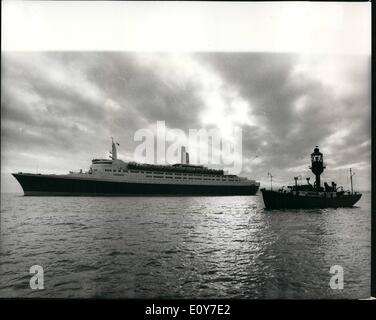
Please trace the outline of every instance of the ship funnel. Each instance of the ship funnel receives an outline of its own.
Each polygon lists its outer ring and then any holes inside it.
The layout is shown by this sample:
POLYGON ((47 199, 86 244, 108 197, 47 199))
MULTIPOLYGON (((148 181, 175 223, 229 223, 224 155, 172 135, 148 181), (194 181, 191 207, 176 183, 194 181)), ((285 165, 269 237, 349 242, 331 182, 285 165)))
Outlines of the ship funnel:
POLYGON ((187 164, 187 155, 185 146, 182 146, 181 149, 181 164, 187 164))
POLYGON ((186 150, 185 146, 182 146, 181 149, 181 164, 189 164, 189 154, 186 150))

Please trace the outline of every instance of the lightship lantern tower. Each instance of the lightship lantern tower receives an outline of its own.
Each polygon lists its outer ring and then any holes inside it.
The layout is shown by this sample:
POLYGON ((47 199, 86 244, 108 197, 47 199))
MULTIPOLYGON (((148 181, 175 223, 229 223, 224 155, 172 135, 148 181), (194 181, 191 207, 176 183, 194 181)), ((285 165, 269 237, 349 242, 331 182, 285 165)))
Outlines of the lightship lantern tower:
POLYGON ((323 162, 323 155, 319 150, 318 146, 316 146, 313 153, 311 155, 311 166, 310 168, 316 178, 316 181, 315 186, 317 191, 320 191, 321 187, 320 182, 320 176, 324 170, 325 166, 323 162))

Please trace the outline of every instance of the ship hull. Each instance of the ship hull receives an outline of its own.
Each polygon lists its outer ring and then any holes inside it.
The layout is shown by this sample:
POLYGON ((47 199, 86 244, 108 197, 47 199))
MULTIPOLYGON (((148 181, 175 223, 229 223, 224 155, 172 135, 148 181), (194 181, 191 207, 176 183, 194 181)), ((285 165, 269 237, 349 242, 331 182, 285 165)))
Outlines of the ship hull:
POLYGON ((126 182, 97 180, 81 178, 72 178, 65 176, 58 176, 31 174, 13 174, 23 189, 25 196, 139 196, 147 195, 158 196, 174 195, 177 196, 185 195, 194 196, 224 196, 247 195, 255 195, 258 190, 258 185, 243 185, 239 186, 219 185, 210 185, 168 184, 136 183, 126 182))
POLYGON ((291 193, 283 193, 275 191, 265 190, 261 190, 266 210, 267 209, 300 209, 323 208, 353 207, 361 198, 361 194, 343 194, 333 198, 327 197, 303 196, 298 196, 291 193))

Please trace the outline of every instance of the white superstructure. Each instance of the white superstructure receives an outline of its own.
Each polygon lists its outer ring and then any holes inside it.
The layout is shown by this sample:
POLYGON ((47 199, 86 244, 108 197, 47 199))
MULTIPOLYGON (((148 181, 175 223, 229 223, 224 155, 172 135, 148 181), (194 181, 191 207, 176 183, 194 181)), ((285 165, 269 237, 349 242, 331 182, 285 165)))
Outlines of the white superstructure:
POLYGON ((189 155, 183 146, 181 154, 182 163, 173 165, 161 165, 141 164, 133 162, 125 162, 117 158, 117 143, 112 140, 112 149, 110 159, 93 159, 90 168, 87 172, 70 172, 68 176, 72 177, 106 181, 113 181, 135 183, 158 184, 193 185, 228 186, 259 186, 258 182, 247 178, 224 174, 223 170, 219 170, 209 169, 203 166, 193 165, 189 164, 189 155))

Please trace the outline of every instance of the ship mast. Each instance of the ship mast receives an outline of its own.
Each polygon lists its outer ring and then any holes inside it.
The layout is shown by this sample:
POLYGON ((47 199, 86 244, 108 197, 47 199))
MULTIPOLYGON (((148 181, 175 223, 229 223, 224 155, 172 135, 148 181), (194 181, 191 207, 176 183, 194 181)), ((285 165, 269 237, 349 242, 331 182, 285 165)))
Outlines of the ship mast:
POLYGON ((350 173, 350 182, 351 190, 351 194, 353 194, 353 181, 352 178, 354 174, 355 176, 355 173, 352 173, 352 169, 351 168, 349 169, 350 173))
POLYGON ((269 178, 270 176, 270 180, 271 192, 273 190, 272 187, 273 176, 269 171, 268 174, 269 178))
POLYGON ((113 137, 111 137, 112 141, 112 151, 110 151, 111 156, 109 157, 113 160, 117 160, 117 151, 116 144, 118 144, 119 146, 119 144, 114 142, 113 137))

